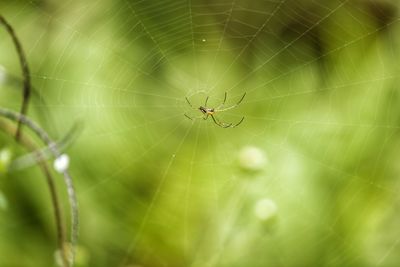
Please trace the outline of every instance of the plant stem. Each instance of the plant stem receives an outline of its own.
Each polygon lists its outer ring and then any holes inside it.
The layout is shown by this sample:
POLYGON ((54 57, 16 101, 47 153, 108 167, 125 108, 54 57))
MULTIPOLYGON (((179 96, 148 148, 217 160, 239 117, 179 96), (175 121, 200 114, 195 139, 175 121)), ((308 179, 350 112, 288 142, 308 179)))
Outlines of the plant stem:
MULTIPOLYGON (((27 60, 24 51, 20 42, 13 28, 0 13, 0 22, 5 28, 11 37, 17 52, 19 59, 22 71, 23 79, 23 98, 21 107, 20 114, 25 115, 27 111, 28 107, 29 100, 31 92, 31 88, 30 73, 27 60)), ((15 137, 17 141, 20 137, 21 127, 22 122, 18 120, 18 123, 15 137)))
MULTIPOLYGON (((54 178, 50 170, 48 164, 44 160, 44 153, 35 146, 33 141, 27 136, 22 133, 18 142, 29 151, 33 151, 36 161, 45 177, 48 185, 52 201, 57 233, 57 239, 58 247, 62 254, 63 266, 68 267, 69 265, 67 254, 64 248, 64 244, 66 243, 65 233, 65 229, 62 218, 62 214, 59 202, 59 200, 55 184, 54 183, 54 178)), ((15 132, 15 127, 1 121, 0 122, 0 128, 6 133, 13 136, 15 132)))
MULTIPOLYGON (((78 237, 79 221, 78 204, 74 187, 72 179, 67 169, 62 172, 67 189, 68 196, 71 210, 71 254, 70 261, 72 267, 75 255, 75 249, 78 237)), ((57 145, 49 136, 46 131, 45 131, 33 121, 24 115, 15 112, 4 108, 0 108, 0 116, 11 120, 16 122, 20 122, 25 125, 33 131, 49 148, 54 157, 58 158, 60 155, 57 145)))

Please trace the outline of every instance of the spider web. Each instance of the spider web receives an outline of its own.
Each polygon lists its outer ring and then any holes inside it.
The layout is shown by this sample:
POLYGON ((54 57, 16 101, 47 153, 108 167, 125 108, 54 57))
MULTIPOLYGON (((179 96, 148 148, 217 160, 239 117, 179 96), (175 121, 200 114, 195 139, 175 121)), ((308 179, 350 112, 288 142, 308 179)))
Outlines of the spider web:
MULTIPOLYGON (((30 114, 46 125, 40 114, 50 111, 58 130, 52 133, 57 137, 77 120, 84 120, 87 129, 69 152, 79 198, 81 218, 81 250, 89 256, 84 266, 397 266, 400 253, 398 159, 399 102, 397 65, 399 20, 396 1, 291 1, 287 0, 151 1, 79 1, 71 0, 60 3, 53 1, 38 1, 1 3, 2 11, 16 28, 30 61, 33 83, 39 94, 30 105, 30 114), (223 101, 227 91, 227 105, 236 103, 245 92, 246 97, 239 107, 216 115, 223 123, 237 122, 245 115, 245 121, 235 129, 222 129, 209 120, 189 121, 183 114, 202 115, 186 105, 185 96, 196 106, 201 106, 209 95, 208 107, 216 107, 223 101), (242 147, 255 146, 266 154, 268 161, 259 173, 242 171, 237 159, 242 147), (273 220, 264 222, 253 213, 254 208, 263 198, 273 201, 279 210, 273 220)), ((16 201, 0 223, 0 261, 6 265, 53 263, 49 253, 53 247, 52 220, 44 182, 28 171, 17 175, 18 187, 4 192, 22 191, 26 193, 25 206, 16 201), (17 249, 22 240, 14 237, 21 230, 25 231, 26 252, 35 263, 21 262, 17 249), (36 224, 43 225, 48 236, 38 237, 36 224), (38 249, 26 240, 41 244, 38 249)), ((8 83, 1 92, 1 106, 18 109, 20 92, 8 83)), ((19 74, 15 54, 1 53, 1 62, 8 74, 19 74)), ((1 51, 10 51, 13 47, 6 41, 1 41, 1 51)), ((2 31, 1 40, 8 39, 2 31)))

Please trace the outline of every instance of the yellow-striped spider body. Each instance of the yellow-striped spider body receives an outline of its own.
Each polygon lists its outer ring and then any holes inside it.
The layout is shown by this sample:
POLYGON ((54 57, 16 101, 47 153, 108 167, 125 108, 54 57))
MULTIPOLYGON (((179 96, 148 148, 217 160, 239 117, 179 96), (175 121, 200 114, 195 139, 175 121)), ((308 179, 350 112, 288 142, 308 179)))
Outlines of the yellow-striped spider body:
MULTIPOLYGON (((203 115, 201 116, 192 118, 186 114, 184 114, 186 117, 192 120, 199 119, 203 118, 201 119, 207 120, 210 115, 215 124, 223 128, 231 128, 236 127, 242 123, 244 119, 244 116, 237 124, 221 122, 215 117, 215 114, 221 112, 236 108, 243 100, 246 94, 247 93, 244 93, 240 100, 235 104, 231 106, 227 107, 224 107, 227 98, 227 94, 225 91, 224 99, 223 103, 218 106, 217 108, 211 108, 207 107, 207 104, 209 97, 206 98, 204 106, 201 106, 197 109, 201 111, 203 115)), ((188 104, 189 104, 191 108, 195 109, 190 102, 186 96, 186 100, 188 104)))
POLYGON ((206 114, 209 115, 213 115, 215 112, 216 111, 212 108, 208 108, 200 106, 199 109, 202 113, 206 115, 206 114))

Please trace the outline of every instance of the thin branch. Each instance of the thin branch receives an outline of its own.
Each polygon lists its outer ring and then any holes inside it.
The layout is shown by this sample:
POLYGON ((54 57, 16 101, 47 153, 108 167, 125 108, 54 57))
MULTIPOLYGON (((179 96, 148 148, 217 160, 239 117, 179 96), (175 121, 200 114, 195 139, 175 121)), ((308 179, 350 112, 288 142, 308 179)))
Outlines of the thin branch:
MULTIPOLYGON (((18 55, 22 71, 23 79, 24 80, 23 85, 23 98, 21 107, 20 114, 25 115, 27 111, 28 107, 29 100, 31 92, 31 88, 30 73, 27 60, 24 51, 20 42, 13 28, 0 13, 0 24, 2 24, 11 37, 18 55)), ((18 124, 16 132, 16 137, 17 141, 20 137, 21 127, 22 122, 18 120, 18 124)))
MULTIPOLYGON (((77 242, 79 225, 79 221, 78 204, 74 187, 72 179, 67 169, 62 172, 67 189, 68 196, 71 209, 71 253, 70 262, 72 267, 74 261, 75 255, 75 250, 77 242)), ((55 158, 59 158, 60 153, 56 143, 50 138, 46 131, 45 131, 33 121, 24 115, 15 112, 4 108, 0 108, 0 117, 4 117, 13 121, 20 122, 25 125, 33 131, 49 148, 55 158)))
MULTIPOLYGON (((23 169, 37 164, 38 162, 36 155, 35 156, 36 151, 31 152, 13 160, 9 167, 10 170, 14 170, 23 169)), ((66 150, 74 141, 78 134, 82 129, 82 123, 75 123, 73 126, 63 138, 56 143, 58 148, 61 152, 66 150)), ((53 157, 50 148, 46 146, 46 147, 40 149, 42 156, 41 161, 47 161, 48 159, 53 157)))
MULTIPOLYGON (((51 113, 45 99, 41 96, 40 91, 31 84, 30 89, 30 101, 34 101, 32 100, 36 98, 36 100, 40 103, 40 107, 41 108, 37 109, 38 114, 46 120, 46 124, 50 128, 50 132, 56 135, 58 134, 54 119, 51 115, 51 113)), ((20 85, 24 83, 24 79, 19 76, 6 72, 6 77, 7 77, 6 81, 9 83, 12 88, 16 87, 20 88, 20 85)))
MULTIPOLYGON (((47 163, 44 160, 44 155, 40 149, 39 151, 34 142, 27 136, 22 133, 18 142, 29 151, 33 151, 36 161, 45 177, 49 188, 52 203, 56 226, 57 238, 58 247, 60 251, 62 256, 63 266, 66 267, 70 266, 68 260, 67 251, 64 250, 66 241, 65 233, 65 229, 62 218, 62 214, 59 202, 59 198, 57 192, 56 187, 54 183, 54 178, 47 163)), ((13 136, 16 128, 0 120, 0 128, 6 133, 13 136)))

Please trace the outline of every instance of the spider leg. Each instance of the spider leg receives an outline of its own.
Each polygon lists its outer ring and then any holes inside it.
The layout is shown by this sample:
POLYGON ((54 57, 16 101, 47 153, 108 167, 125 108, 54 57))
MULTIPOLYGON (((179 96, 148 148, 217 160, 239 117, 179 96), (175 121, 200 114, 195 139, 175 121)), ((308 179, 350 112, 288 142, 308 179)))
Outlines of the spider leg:
POLYGON ((245 117, 242 117, 242 118, 239 122, 234 125, 233 124, 233 123, 226 124, 226 123, 221 122, 214 117, 215 116, 211 115, 212 119, 213 119, 214 123, 223 128, 234 128, 238 126, 243 122, 245 117))
POLYGON ((243 121, 245 117, 241 117, 243 118, 236 124, 231 127, 233 128, 239 126, 243 121))
POLYGON ((223 128, 228 128, 232 126, 232 123, 228 124, 224 124, 220 122, 211 114, 212 120, 213 118, 214 123, 223 128))
POLYGON ((246 92, 245 92, 242 97, 239 101, 239 102, 236 103, 236 106, 240 104, 243 100, 246 95, 246 92))
POLYGON ((192 118, 186 114, 184 114, 184 116, 191 120, 193 120, 193 118, 192 118))
POLYGON ((224 100, 222 104, 223 106, 225 104, 227 97, 227 92, 225 92, 224 96, 224 100))
POLYGON ((226 102, 227 96, 227 92, 225 92, 224 97, 223 103, 221 104, 216 108, 217 110, 224 106, 226 102))
POLYGON ((192 104, 190 102, 186 96, 185 98, 190 107, 193 108, 192 104))
POLYGON ((206 98, 204 107, 207 107, 207 104, 209 97, 208 95, 206 98))
POLYGON ((189 119, 191 120, 202 119, 206 120, 208 116, 208 114, 205 118, 204 116, 192 117, 188 116, 185 112, 184 116, 189 119))
POLYGON ((226 111, 237 107, 243 100, 246 95, 246 92, 245 92, 239 101, 235 104, 231 106, 226 108, 220 109, 221 106, 218 107, 215 111, 219 112, 224 111, 226 111))

